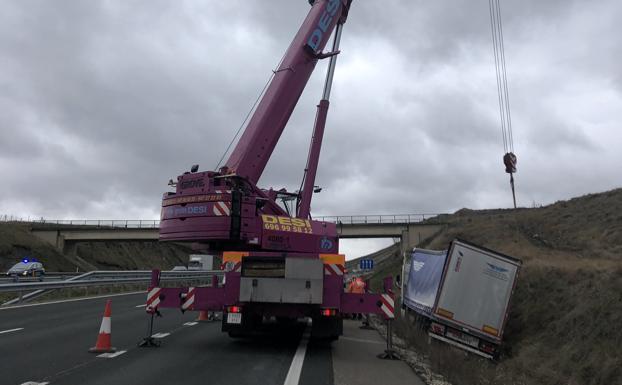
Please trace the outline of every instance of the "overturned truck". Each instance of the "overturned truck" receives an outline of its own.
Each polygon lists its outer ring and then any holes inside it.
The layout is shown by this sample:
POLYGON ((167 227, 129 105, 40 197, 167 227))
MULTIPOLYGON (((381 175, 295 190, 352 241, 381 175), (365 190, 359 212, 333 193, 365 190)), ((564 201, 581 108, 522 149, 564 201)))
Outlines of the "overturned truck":
POLYGON ((510 302, 522 262, 515 258, 457 239, 450 243, 448 250, 442 251, 415 249, 403 265, 403 308, 418 314, 423 321, 430 337, 490 359, 497 358, 509 310, 510 302))

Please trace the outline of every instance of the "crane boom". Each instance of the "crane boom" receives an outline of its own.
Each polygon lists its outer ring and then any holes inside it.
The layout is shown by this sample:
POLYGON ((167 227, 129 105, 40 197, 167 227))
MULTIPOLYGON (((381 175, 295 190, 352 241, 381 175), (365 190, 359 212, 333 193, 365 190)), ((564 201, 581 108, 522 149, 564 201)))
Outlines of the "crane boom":
POLYGON ((175 188, 175 192, 167 192, 163 195, 160 230, 160 241, 190 241, 202 243, 211 250, 257 250, 330 253, 339 251, 336 224, 310 220, 309 210, 328 105, 328 101, 342 25, 346 19, 352 0, 314 0, 309 12, 285 54, 239 141, 224 166, 218 170, 198 172, 198 165, 168 183, 175 188), (303 191, 293 193, 283 190, 258 188, 257 183, 319 59, 331 57, 323 98, 319 105, 303 185, 303 191), (276 203, 278 199, 297 200, 296 212, 291 213, 276 203), (333 52, 322 52, 336 27, 333 52))
POLYGON ((289 47, 262 99, 258 105, 238 143, 225 164, 227 173, 231 173, 245 178, 252 183, 257 183, 316 65, 318 60, 324 56, 321 52, 328 41, 337 23, 344 23, 351 2, 347 0, 319 0, 314 2, 309 13, 289 47))
MULTIPOLYGON (((291 322, 303 317, 312 318, 312 337, 334 340, 343 333, 343 313, 373 313, 393 319, 394 300, 391 293, 344 293, 345 256, 339 253, 339 241, 336 223, 310 220, 309 210, 329 103, 329 98, 341 33, 351 0, 315 0, 309 13, 292 42, 235 149, 221 170, 199 172, 197 165, 168 183, 177 189, 163 195, 160 229, 160 241, 191 241, 196 248, 203 246, 210 255, 221 259, 225 277, 221 285, 215 276, 211 286, 187 287, 160 287, 160 272, 154 269, 148 293, 146 310, 153 318, 159 307, 199 311, 223 311, 222 329, 234 338, 263 329, 263 320, 279 319, 291 322), (318 107, 301 191, 292 193, 285 190, 261 189, 256 185, 318 60, 331 57, 323 95, 318 107), (297 200, 296 214, 277 205, 277 198, 286 201, 297 200), (335 27, 337 28, 332 53, 322 52, 335 27)), ((151 329, 142 346, 154 344, 151 329)))

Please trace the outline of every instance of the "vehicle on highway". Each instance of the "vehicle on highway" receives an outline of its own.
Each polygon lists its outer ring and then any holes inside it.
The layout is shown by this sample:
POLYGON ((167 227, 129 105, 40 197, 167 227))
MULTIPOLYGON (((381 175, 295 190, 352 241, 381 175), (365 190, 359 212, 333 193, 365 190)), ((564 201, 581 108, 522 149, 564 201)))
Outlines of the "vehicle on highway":
POLYGON ((189 257, 188 270, 213 270, 213 259, 214 259, 213 255, 201 254, 191 254, 189 257))
POLYGON ((45 270, 41 262, 24 259, 16 264, 7 271, 6 275, 12 277, 14 281, 18 281, 19 277, 26 277, 28 276, 37 277, 39 281, 43 281, 45 270))

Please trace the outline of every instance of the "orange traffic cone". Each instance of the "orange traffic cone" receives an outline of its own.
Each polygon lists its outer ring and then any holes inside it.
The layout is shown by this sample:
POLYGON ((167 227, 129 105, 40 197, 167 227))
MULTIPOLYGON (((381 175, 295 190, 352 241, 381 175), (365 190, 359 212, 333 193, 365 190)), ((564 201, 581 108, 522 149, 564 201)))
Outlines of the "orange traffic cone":
POLYGON ((104 313, 97 340, 95 346, 89 349, 89 352, 96 353, 100 353, 113 352, 117 349, 111 346, 111 299, 107 300, 104 313))
POLYGON ((211 320, 209 317, 208 311, 203 310, 199 312, 199 315, 196 321, 204 322, 208 321, 212 321, 211 320))

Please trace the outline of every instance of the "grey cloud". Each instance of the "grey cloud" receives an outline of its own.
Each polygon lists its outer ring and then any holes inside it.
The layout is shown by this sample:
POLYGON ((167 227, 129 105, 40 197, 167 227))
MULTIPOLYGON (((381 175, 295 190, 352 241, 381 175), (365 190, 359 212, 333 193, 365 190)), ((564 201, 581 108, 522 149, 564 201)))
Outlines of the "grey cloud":
MULTIPOLYGON (((0 193, 0 213, 54 217, 76 217, 149 215, 157 219, 161 192, 166 191, 166 182, 197 162, 206 170, 214 167, 308 11, 307 1, 165 1, 105 2, 14 0, 7 2, 0 17, 0 171, 7 187, 0 193)), ((326 215, 450 211, 464 207, 480 208, 510 205, 508 181, 501 162, 502 150, 486 1, 369 1, 355 0, 344 34, 317 181, 325 188, 313 201, 313 213, 326 215)), ((613 21, 622 8, 617 2, 548 1, 502 2, 514 127, 519 160, 518 189, 521 204, 542 203, 619 185, 605 166, 622 162, 617 149, 622 141, 613 124, 620 119, 619 26, 613 21)), ((315 111, 321 93, 326 62, 319 64, 266 169, 260 185, 298 189, 304 167, 315 111)))

